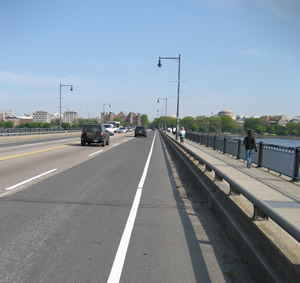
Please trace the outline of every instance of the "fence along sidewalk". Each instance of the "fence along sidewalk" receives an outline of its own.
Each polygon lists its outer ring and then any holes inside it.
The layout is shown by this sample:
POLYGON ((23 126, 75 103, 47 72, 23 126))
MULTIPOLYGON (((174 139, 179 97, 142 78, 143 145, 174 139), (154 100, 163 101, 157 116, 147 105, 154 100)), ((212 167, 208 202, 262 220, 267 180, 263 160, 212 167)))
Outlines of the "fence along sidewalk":
MULTIPOLYGON (((300 147, 287 147, 269 144, 265 144, 261 141, 258 146, 258 152, 253 152, 253 163, 257 164, 258 167, 263 167, 268 169, 290 177, 292 181, 299 181, 300 175, 299 169, 300 161, 300 147)), ((225 137, 216 136, 191 132, 186 133, 186 139, 189 139, 193 141, 214 149, 231 155, 239 159, 245 159, 245 154, 244 147, 240 139, 233 139, 225 137)))

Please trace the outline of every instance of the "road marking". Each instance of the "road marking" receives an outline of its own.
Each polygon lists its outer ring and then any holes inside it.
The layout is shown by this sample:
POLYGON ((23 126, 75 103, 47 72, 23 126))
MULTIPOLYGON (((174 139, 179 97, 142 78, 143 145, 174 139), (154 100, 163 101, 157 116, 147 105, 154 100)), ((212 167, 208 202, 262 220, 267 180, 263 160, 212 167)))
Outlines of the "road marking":
POLYGON ((90 154, 87 156, 92 156, 103 151, 104 150, 100 150, 98 151, 90 154))
POLYGON ((129 140, 127 139, 125 140, 123 141, 126 142, 129 140))
POLYGON ((119 283, 124 264, 129 244, 136 217, 141 197, 144 184, 147 174, 153 150, 154 143, 156 135, 156 131, 151 146, 151 147, 145 167, 137 189, 136 193, 125 228, 118 248, 109 277, 107 283, 119 283))
POLYGON ((51 173, 57 170, 58 169, 54 169, 50 170, 41 174, 31 178, 19 183, 9 187, 5 189, 5 190, 9 191, 14 189, 29 182, 39 178, 46 175, 51 173))
POLYGON ((30 152, 23 153, 9 156, 0 157, 0 161, 6 160, 8 159, 12 159, 14 158, 26 156, 34 154, 39 153, 50 151, 63 148, 70 146, 68 145, 64 145, 60 146, 49 148, 39 150, 30 152))
POLYGON ((119 143, 115 143, 117 144, 111 145, 114 147, 118 145, 119 145, 119 143))

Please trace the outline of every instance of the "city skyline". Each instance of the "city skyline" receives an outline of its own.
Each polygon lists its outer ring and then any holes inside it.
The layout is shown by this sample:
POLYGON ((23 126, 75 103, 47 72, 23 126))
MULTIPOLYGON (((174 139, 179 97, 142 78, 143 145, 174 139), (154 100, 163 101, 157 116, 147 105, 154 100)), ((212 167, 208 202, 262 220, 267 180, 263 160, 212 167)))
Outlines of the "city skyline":
POLYGON ((223 109, 230 109, 238 115, 256 116, 285 114, 291 117, 300 115, 300 37, 300 2, 289 0, 247 0, 243 1, 231 0, 213 0, 161 1, 155 0, 144 3, 134 0, 127 2, 117 1, 113 3, 90 0, 86 3, 74 0, 43 2, 33 0, 22 2, 13 0, 0 2, 0 34, 2 41, 0 48, 0 88, 1 108, 13 109, 15 115, 21 115, 25 112, 33 112, 39 109, 54 113, 59 111, 59 84, 73 84, 73 92, 66 88, 62 88, 62 113, 67 109, 77 111, 81 117, 94 117, 101 113, 103 104, 112 104, 111 112, 138 112, 148 115, 150 121, 157 117, 157 111, 164 108, 164 103, 157 103, 157 97, 168 97, 168 114, 176 116, 177 72, 177 60, 162 61, 162 68, 157 68, 158 56, 177 56, 181 53, 181 92, 179 117, 215 114, 223 109))

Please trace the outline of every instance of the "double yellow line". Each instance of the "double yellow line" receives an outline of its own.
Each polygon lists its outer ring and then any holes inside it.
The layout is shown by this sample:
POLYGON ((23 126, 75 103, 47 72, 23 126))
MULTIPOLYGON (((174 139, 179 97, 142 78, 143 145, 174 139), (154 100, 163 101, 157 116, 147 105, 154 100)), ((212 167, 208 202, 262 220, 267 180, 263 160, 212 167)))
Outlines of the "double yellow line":
POLYGON ((59 146, 48 148, 35 151, 29 152, 13 155, 8 156, 0 157, 0 161, 2 161, 15 158, 31 155, 38 153, 40 153, 54 150, 64 148, 70 146, 68 145, 61 145, 63 146, 59 146))

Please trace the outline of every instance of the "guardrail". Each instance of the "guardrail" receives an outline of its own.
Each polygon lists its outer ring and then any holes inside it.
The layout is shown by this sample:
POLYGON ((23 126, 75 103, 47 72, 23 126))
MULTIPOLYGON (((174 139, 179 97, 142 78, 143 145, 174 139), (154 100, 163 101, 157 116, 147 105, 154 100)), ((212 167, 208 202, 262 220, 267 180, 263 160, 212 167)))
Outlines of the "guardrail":
MULTIPOLYGON (((252 160, 255 165, 256 163, 258 167, 263 167, 281 174, 291 177, 291 181, 299 181, 300 177, 299 166, 300 168, 300 147, 287 147, 269 144, 264 144, 262 141, 257 144, 258 151, 252 153, 252 160)), ((191 132, 187 132, 186 135, 186 139, 196 142, 219 151, 225 154, 228 154, 239 159, 246 159, 244 147, 241 139, 232 139, 225 137, 216 136, 191 132)))
POLYGON ((71 132, 77 132, 83 130, 80 128, 64 129, 60 129, 40 128, 19 128, 17 129, 14 128, 10 129, 0 130, 0 137, 3 136, 18 136, 29 135, 48 134, 60 133, 71 132))
POLYGON ((225 174, 220 170, 197 154, 190 150, 182 144, 178 142, 174 139, 170 137, 165 133, 161 132, 163 136, 173 143, 191 156, 204 166, 204 171, 214 172, 215 177, 214 180, 215 183, 222 181, 226 181, 229 185, 229 195, 234 195, 241 194, 251 202, 254 208, 253 219, 257 219, 261 218, 266 219, 270 218, 278 225, 300 243, 300 228, 289 221, 288 219, 284 218, 279 214, 269 205, 263 201, 259 199, 253 194, 245 189, 229 176, 225 174))

